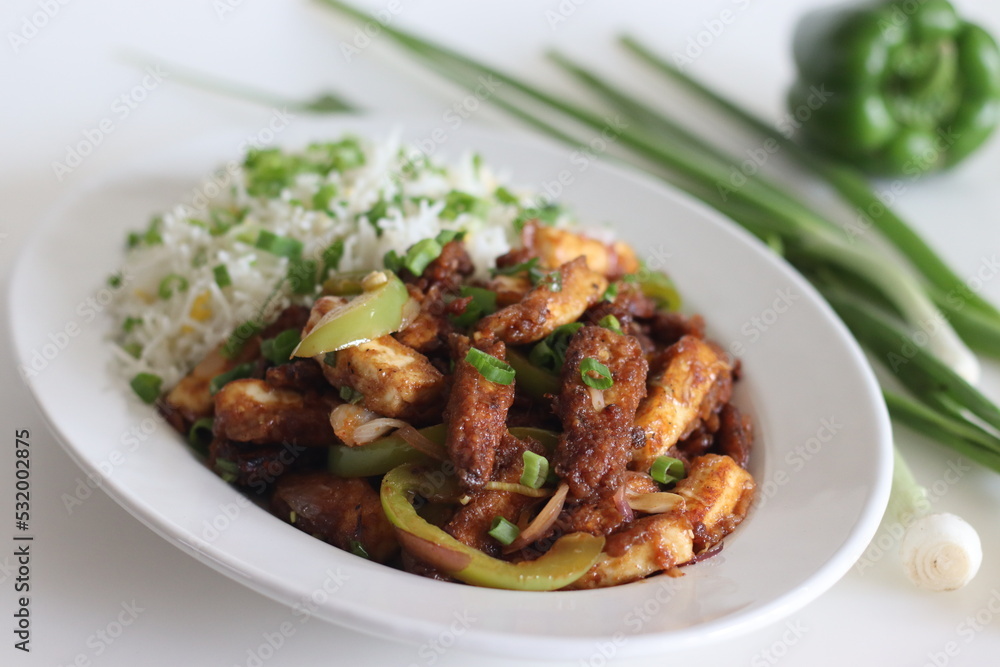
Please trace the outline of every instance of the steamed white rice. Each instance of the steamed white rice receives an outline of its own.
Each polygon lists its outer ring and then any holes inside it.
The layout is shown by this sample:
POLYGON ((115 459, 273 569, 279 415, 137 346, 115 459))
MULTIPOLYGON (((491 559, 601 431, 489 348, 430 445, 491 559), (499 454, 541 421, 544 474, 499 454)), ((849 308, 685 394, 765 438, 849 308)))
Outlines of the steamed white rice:
MULTIPOLYGON (((159 216, 152 243, 139 243, 129 250, 121 272, 121 293, 110 310, 122 327, 114 340, 123 375, 129 378, 143 371, 161 377, 164 389, 176 383, 188 370, 244 322, 271 317, 291 303, 310 303, 316 294, 293 295, 286 279, 290 260, 255 246, 261 229, 303 243, 302 257, 319 261, 323 251, 339 238, 345 250, 338 271, 380 269, 387 251, 403 254, 411 245, 445 230, 466 231, 465 244, 480 277, 485 277, 497 257, 509 250, 518 237, 514 222, 533 201, 522 192, 514 202, 497 200, 498 178, 472 154, 450 166, 430 159, 406 160, 420 153, 393 140, 378 144, 351 138, 365 157, 361 166, 321 173, 302 173, 274 197, 249 194, 247 169, 239 167, 228 185, 198 209, 182 204, 159 216), (447 194, 455 190, 487 200, 474 214, 460 213, 452 220, 441 216, 447 194), (209 228, 214 213, 230 217, 235 210, 243 213, 225 233, 211 233, 209 228), (337 188, 326 210, 318 210, 310 204, 324 186, 337 188), (379 220, 368 220, 366 216, 381 199, 389 202, 379 220), (216 279, 216 267, 224 265, 232 284, 221 288, 216 279)), ((215 192, 217 179, 207 179, 201 192, 215 192)), ((307 156, 309 148, 295 154, 307 156)))

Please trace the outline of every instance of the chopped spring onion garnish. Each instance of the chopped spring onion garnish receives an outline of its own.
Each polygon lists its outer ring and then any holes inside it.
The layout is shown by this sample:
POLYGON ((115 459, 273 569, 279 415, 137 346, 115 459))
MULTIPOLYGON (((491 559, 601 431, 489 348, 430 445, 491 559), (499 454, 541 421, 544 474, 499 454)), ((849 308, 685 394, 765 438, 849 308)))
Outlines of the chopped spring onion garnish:
POLYGON ((131 332, 135 327, 143 322, 142 318, 138 318, 129 316, 124 320, 122 327, 124 332, 127 333, 131 332))
POLYGON ((364 395, 359 391, 348 385, 343 385, 338 392, 341 399, 348 403, 355 404, 359 403, 360 401, 364 399, 364 395))
POLYGON ((454 240, 462 240, 466 233, 464 230, 442 230, 434 239, 442 246, 454 240))
POLYGON ((210 394, 214 396, 225 384, 235 380, 247 378, 251 376, 255 369, 255 364, 251 362, 247 362, 239 365, 227 371, 217 375, 211 379, 209 384, 210 394))
POLYGON ((142 345, 138 343, 128 343, 123 346, 123 350, 135 359, 139 359, 142 355, 143 349, 144 349, 142 345))
POLYGON ((359 541, 355 540, 351 540, 349 544, 349 549, 351 553, 355 555, 366 559, 370 559, 370 556, 363 546, 359 541))
POLYGON ((114 289, 121 287, 124 281, 123 276, 120 272, 112 275, 108 277, 107 282, 108 286, 114 289))
POLYGON ((473 297, 462 314, 450 318, 455 325, 463 327, 470 326, 485 316, 497 311, 497 296, 495 292, 482 288, 463 285, 460 289, 460 297, 473 297))
POLYGON ((173 272, 162 279, 158 287, 158 294, 161 299, 167 300, 173 296, 175 287, 180 292, 186 291, 189 286, 188 280, 184 277, 173 272))
POLYGON ((531 451, 525 451, 522 456, 524 467, 523 472, 520 478, 520 483, 533 489, 538 489, 542 487, 545 482, 548 475, 549 467, 549 463, 546 458, 531 451))
POLYGON ((214 420, 210 417, 205 417, 199 419, 193 423, 189 430, 188 437, 188 442, 195 448, 200 451, 205 452, 206 448, 213 438, 213 430, 214 420))
POLYGON ((442 246, 435 239, 425 239, 418 242, 409 248, 403 261, 403 265, 412 273, 416 276, 420 276, 431 262, 433 262, 442 253, 442 246))
POLYGON ((300 334, 298 329, 293 328, 283 331, 273 338, 262 341, 261 346, 261 350, 262 354, 267 360, 276 365, 287 363, 291 357, 291 353, 300 342, 300 334))
POLYGON ((529 354, 529 361, 537 367, 556 373, 560 371, 564 363, 566 351, 571 337, 584 326, 582 322, 574 322, 560 326, 534 347, 529 354))
POLYGON ((235 463, 226 459, 217 458, 214 465, 215 470, 224 481, 228 483, 232 483, 238 479, 239 471, 239 466, 235 463))
POLYGON ((221 351, 223 356, 229 359, 234 359, 239 355, 246 343, 263 329, 262 323, 258 321, 246 321, 239 325, 226 341, 221 351))
POLYGON ((224 288, 229 286, 233 283, 227 268, 223 263, 213 268, 213 273, 216 284, 221 288, 224 288))
POLYGON ((315 210, 328 210, 331 200, 338 194, 337 186, 331 183, 326 183, 319 188, 313 196, 312 201, 312 205, 315 210))
POLYGON ((521 263, 506 267, 491 269, 492 276, 502 275, 507 276, 511 276, 527 272, 532 283, 535 284, 545 275, 538 267, 540 259, 536 257, 521 263))
POLYGON ((303 248, 302 242, 298 240, 281 236, 267 230, 261 230, 258 235, 255 245, 258 248, 277 256, 289 258, 297 258, 301 256, 303 248))
POLYGON ((608 314, 597 323, 602 327, 608 329, 613 332, 619 334, 623 333, 620 322, 616 316, 608 314))
POLYGON ((332 367, 336 367, 337 363, 337 351, 332 351, 324 354, 323 361, 324 365, 332 367))
POLYGON ((545 286, 550 292, 557 293, 562 291, 562 275, 557 269, 544 275, 538 283, 545 286))
POLYGON ((344 254, 344 243, 342 239, 338 239, 329 246, 322 252, 323 268, 323 276, 325 277, 329 272, 338 270, 339 266, 344 254))
POLYGON ((293 293, 298 294, 314 294, 317 282, 317 262, 313 260, 304 259, 296 257, 289 260, 286 276, 293 293))
POLYGON ((520 533, 519 527, 502 517, 499 516, 494 518, 488 534, 505 546, 510 545, 517 538, 520 533))
POLYGON ((130 385, 137 395, 147 404, 152 404, 159 396, 162 385, 162 378, 154 374, 142 372, 138 374, 131 380, 130 385))
POLYGON ((617 298, 618 294, 618 287, 617 283, 610 283, 603 295, 602 298, 603 301, 612 302, 617 298))
POLYGON ((603 390, 610 388, 614 383, 610 370, 605 365, 590 357, 583 359, 580 365, 580 372, 582 381, 588 386, 596 389, 603 390))
POLYGON ((490 355, 474 347, 471 346, 464 360, 473 365, 481 375, 489 381, 497 384, 506 385, 510 385, 513 381, 515 377, 515 371, 509 364, 490 355))
POLYGON ((639 284, 644 295, 652 299, 656 304, 658 308, 670 311, 678 311, 682 304, 680 295, 672 281, 665 273, 654 271, 646 271, 639 277, 639 284))
POLYGON ((684 464, 681 460, 672 457, 664 456, 659 456, 653 463, 649 472, 650 476, 657 482, 661 484, 670 484, 684 478, 686 474, 684 464))

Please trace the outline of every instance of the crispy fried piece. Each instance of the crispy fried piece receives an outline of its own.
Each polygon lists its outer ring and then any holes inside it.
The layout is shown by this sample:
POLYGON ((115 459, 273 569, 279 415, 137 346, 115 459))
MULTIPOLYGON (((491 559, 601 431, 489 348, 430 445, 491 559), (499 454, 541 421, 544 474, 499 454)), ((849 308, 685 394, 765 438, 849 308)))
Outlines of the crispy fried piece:
POLYGON ((642 428, 646 436, 645 445, 634 454, 632 468, 646 472, 658 456, 667 454, 668 450, 695 430, 701 421, 707 418, 729 400, 732 386, 731 365, 726 354, 713 345, 692 336, 686 336, 666 350, 656 365, 663 369, 653 375, 649 383, 649 394, 640 405, 635 420, 636 426, 642 428))
POLYGON ((393 335, 399 342, 425 355, 435 354, 446 347, 447 338, 455 329, 446 316, 450 310, 444 299, 447 290, 440 284, 433 284, 425 292, 412 285, 408 287, 410 294, 420 305, 419 313, 410 325, 401 331, 393 335))
MULTIPOLYGON (((502 516, 516 525, 521 514, 533 504, 539 503, 538 499, 512 492, 495 490, 472 491, 470 502, 458 509, 445 526, 445 530, 460 541, 493 556, 500 556, 501 544, 487 534, 495 517, 502 516)), ((494 477, 497 481, 513 483, 518 482, 523 471, 523 451, 530 451, 542 454, 545 448, 533 440, 520 440, 506 432, 496 452, 494 477)))
POLYGON ((617 279, 626 274, 638 271, 640 267, 635 254, 631 247, 622 242, 607 244, 579 233, 564 229, 541 225, 536 222, 529 222, 524 227, 522 238, 526 247, 531 249, 532 254, 539 257, 544 268, 552 269, 560 266, 581 256, 585 257, 590 268, 610 279, 617 279))
MULTIPOLYGON (((437 410, 445 388, 445 378, 424 355, 398 341, 391 334, 377 339, 346 348, 335 353, 335 364, 329 365, 330 354, 316 357, 328 382, 338 388, 349 386, 363 395, 362 406, 382 416, 418 422, 426 421, 437 410)), ((334 308, 346 302, 344 298, 325 296, 315 302, 308 322, 303 330, 302 337, 307 336, 321 318, 334 308)))
POLYGON ((564 431, 554 456, 555 472, 570 485, 570 497, 580 500, 613 494, 621 482, 621 477, 632 454, 633 441, 632 428, 638 405, 646 393, 647 362, 637 341, 633 337, 617 334, 601 327, 585 326, 572 337, 567 350, 556 411, 562 422, 564 431), (589 387, 582 380, 580 366, 586 358, 592 358, 608 367, 614 384, 604 391, 605 407, 599 411, 595 410, 589 387))
POLYGON ((686 477, 677 483, 674 492, 684 497, 686 506, 684 513, 693 526, 695 551, 699 553, 714 546, 740 524, 745 517, 753 498, 755 486, 752 476, 729 456, 710 454, 694 459, 686 477))
POLYGON ((705 339, 705 322, 700 315, 687 316, 677 312, 657 312, 650 323, 650 336, 658 344, 662 346, 671 346, 685 336, 693 336, 700 339, 705 339))
POLYGON ((570 534, 576 532, 584 532, 596 535, 608 535, 618 529, 627 518, 618 507, 614 495, 609 495, 592 502, 574 505, 565 509, 556 524, 563 534, 570 534))
POLYGON ((215 396, 215 413, 214 432, 216 436, 242 442, 250 442, 258 444, 288 444, 320 447, 335 444, 333 431, 329 421, 329 414, 334 401, 315 394, 303 394, 285 389, 276 389, 260 379, 242 379, 227 383, 215 396))
POLYGON ((589 589, 613 586, 638 580, 660 571, 667 570, 690 560, 694 556, 692 527, 687 517, 678 510, 666 513, 648 516, 633 522, 607 539, 605 549, 597 563, 582 577, 569 587, 573 589, 589 589))
POLYGON ((258 445, 231 441, 217 436, 209 445, 208 456, 208 464, 211 469, 227 480, 239 486, 247 487, 258 493, 262 493, 283 475, 289 471, 310 469, 325 465, 326 450, 288 444, 282 445, 258 445))
POLYGON ((215 376, 230 370, 243 363, 251 361, 259 356, 260 348, 260 337, 254 336, 245 344, 235 359, 228 359, 222 353, 222 345, 209 352, 193 369, 170 390, 160 403, 160 409, 171 425, 185 436, 191 424, 201 418, 210 417, 214 410, 214 401, 209 388, 210 382, 215 376))
POLYGON ((716 444, 721 454, 728 455, 742 468, 746 468, 749 462, 750 453, 753 443, 753 432, 752 421, 748 415, 742 415, 738 409, 730 403, 723 407, 720 413, 720 427, 716 434, 716 444))
POLYGON ((445 387, 445 378, 425 356, 395 340, 391 335, 337 351, 335 366, 321 362, 326 379, 336 387, 350 386, 364 396, 361 403, 365 408, 383 416, 421 423, 438 413, 445 387))
POLYGON ((393 528, 383 512, 379 495, 364 478, 343 479, 325 471, 306 474, 286 475, 279 480, 271 500, 271 512, 301 530, 346 551, 353 551, 359 544, 374 562, 386 563, 399 551, 393 528))
POLYGON ((497 294, 497 303, 498 307, 503 308, 520 302, 528 293, 533 288, 530 279, 524 275, 496 275, 487 282, 486 288, 497 294))
POLYGON ((276 389, 287 389, 300 392, 321 392, 330 390, 329 384, 326 380, 320 367, 314 360, 306 359, 297 359, 290 362, 268 368, 265 373, 265 382, 276 389))
MULTIPOLYGON (((468 347, 460 343, 455 346, 457 350, 453 383, 445 414, 447 433, 446 445, 462 486, 467 489, 479 489, 492 478, 496 454, 506 433, 506 416, 514 398, 514 384, 502 385, 489 381, 470 363, 465 358, 468 347)), ((500 360, 506 359, 506 348, 503 342, 491 337, 483 337, 474 342, 476 348, 500 360)))
POLYGON ((445 244, 440 255, 428 265, 415 283, 424 291, 434 285, 442 287, 446 291, 453 292, 457 291, 464 278, 474 273, 474 266, 462 241, 454 240, 445 244))
POLYGON ((525 344, 539 341, 561 325, 576 321, 586 309, 598 302, 607 287, 607 280, 600 274, 589 269, 585 258, 580 257, 559 267, 557 280, 544 280, 530 290, 519 303, 505 307, 480 321, 477 329, 482 332, 490 332, 509 344, 525 344), (553 291, 554 286, 558 287, 557 291, 553 291))

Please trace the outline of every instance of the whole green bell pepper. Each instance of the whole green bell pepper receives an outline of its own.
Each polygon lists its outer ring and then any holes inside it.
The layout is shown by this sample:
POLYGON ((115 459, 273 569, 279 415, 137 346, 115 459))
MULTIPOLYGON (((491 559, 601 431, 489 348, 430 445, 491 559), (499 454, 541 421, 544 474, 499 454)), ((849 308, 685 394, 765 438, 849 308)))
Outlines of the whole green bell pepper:
POLYGON ((1000 50, 993 38, 981 28, 961 19, 947 0, 899 0, 894 3, 830 8, 807 14, 796 28, 793 53, 799 75, 788 96, 791 115, 804 143, 874 175, 915 175, 953 166, 982 145, 1000 121, 1000 50))

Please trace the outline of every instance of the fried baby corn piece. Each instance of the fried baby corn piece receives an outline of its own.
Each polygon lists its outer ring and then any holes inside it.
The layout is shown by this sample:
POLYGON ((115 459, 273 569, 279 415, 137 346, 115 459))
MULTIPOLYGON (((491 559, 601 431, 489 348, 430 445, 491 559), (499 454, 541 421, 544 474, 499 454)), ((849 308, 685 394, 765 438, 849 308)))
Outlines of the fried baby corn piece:
POLYGON ((751 475, 737 464, 730 456, 709 454, 695 458, 692 463, 686 477, 678 482, 673 492, 685 498, 685 514, 694 529, 694 549, 699 553, 714 546, 740 524, 747 514, 754 495, 755 483, 751 475))
POLYGON ((667 513, 648 516, 633 522, 608 538, 602 556, 585 575, 572 584, 571 589, 589 589, 613 586, 639 580, 657 572, 670 569, 694 558, 692 526, 687 517, 678 509, 667 513))
POLYGON ((638 271, 640 267, 639 262, 632 248, 626 243, 619 241, 609 244, 582 234, 559 228, 531 223, 527 223, 522 233, 522 238, 525 244, 540 261, 544 268, 552 269, 567 263, 581 256, 585 257, 590 268, 611 280, 617 279, 624 275, 638 271))
MULTIPOLYGON (((447 430, 446 446, 462 486, 470 490, 479 489, 492 478, 496 452, 507 432, 505 427, 507 413, 514 400, 514 384, 502 385, 487 380, 465 357, 470 345, 465 339, 456 344, 455 369, 451 391, 445 414, 447 430)), ((484 335, 470 344, 481 351, 500 360, 506 358, 506 348, 503 341, 484 335)))
MULTIPOLYGON (((425 356, 401 343, 391 336, 385 336, 317 358, 329 383, 338 388, 347 386, 362 394, 362 406, 382 416, 407 420, 422 421, 431 413, 441 398, 445 385, 444 377, 425 356)), ((326 313, 345 302, 343 298, 326 296, 317 300, 303 333, 304 338, 326 313)))
POLYGON ((729 400, 732 387, 732 366, 724 352, 701 339, 691 336, 685 336, 666 351, 656 364, 663 369, 650 378, 648 394, 639 406, 634 425, 643 429, 646 438, 644 446, 634 453, 632 468, 646 473, 657 457, 667 454, 670 448, 693 431, 702 420, 707 418, 729 400))
POLYGON ((316 394, 304 394, 285 389, 277 389, 259 379, 241 379, 226 383, 215 396, 215 418, 213 430, 216 436, 239 442, 262 444, 286 444, 321 447, 335 444, 334 434, 328 418, 334 401, 316 394))
POLYGON ((599 326, 585 326, 572 337, 567 350, 556 411, 562 421, 563 429, 554 457, 554 471, 569 485, 571 498, 581 500, 613 494, 620 484, 622 475, 632 455, 634 442, 633 425, 638 405, 646 394, 646 380, 648 365, 638 342, 634 337, 618 334, 599 326), (593 359, 607 367, 613 379, 613 385, 603 391, 604 408, 596 409, 592 389, 585 384, 581 375, 581 365, 585 359, 593 359))
POLYGON ((548 335, 561 325, 576 321, 585 310, 599 301, 608 285, 607 279, 602 275, 589 269, 585 258, 580 257, 562 265, 530 290, 520 302, 503 308, 483 319, 477 327, 480 332, 493 334, 508 344, 518 345, 536 342, 548 335))
POLYGON ((360 548, 373 561, 384 563, 393 558, 399 549, 392 526, 383 512, 379 495, 366 480, 358 478, 344 479, 327 472, 305 474, 288 474, 279 479, 271 501, 271 512, 299 529, 343 550, 357 552, 360 548))

